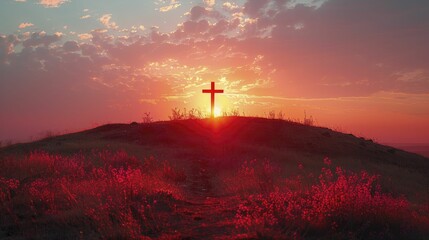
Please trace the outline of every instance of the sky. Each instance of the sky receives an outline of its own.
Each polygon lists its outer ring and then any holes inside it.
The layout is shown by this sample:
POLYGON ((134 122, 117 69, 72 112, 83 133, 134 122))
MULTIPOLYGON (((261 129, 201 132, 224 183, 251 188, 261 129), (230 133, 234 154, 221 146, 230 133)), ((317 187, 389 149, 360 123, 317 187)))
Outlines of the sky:
POLYGON ((202 94, 201 89, 209 88, 211 80, 216 82, 216 87, 224 90, 224 94, 216 94, 216 106, 222 111, 238 110, 248 115, 266 116, 270 111, 283 112, 286 118, 297 120, 312 116, 316 125, 322 126, 387 143, 429 143, 429 0, 242 0, 238 1, 214 0, 185 1, 175 0, 1 0, 0 5, 0 141, 30 141, 44 136, 47 132, 64 133, 86 129, 108 123, 140 121, 148 111, 155 120, 167 120, 173 108, 196 108, 204 112, 209 110, 210 102, 209 94, 202 94))

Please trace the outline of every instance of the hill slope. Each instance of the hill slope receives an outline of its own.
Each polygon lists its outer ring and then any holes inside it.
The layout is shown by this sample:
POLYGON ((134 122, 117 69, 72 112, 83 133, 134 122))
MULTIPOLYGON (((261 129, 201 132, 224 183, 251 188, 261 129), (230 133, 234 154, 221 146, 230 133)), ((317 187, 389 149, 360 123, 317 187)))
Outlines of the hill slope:
MULTIPOLYGON (((145 124, 109 124, 86 131, 49 138, 37 142, 15 145, 0 149, 0 196, 5 202, 0 211, 5 213, 0 219, 0 236, 21 237, 33 232, 41 238, 76 238, 79 231, 89 238, 98 237, 104 238, 119 237, 133 238, 141 234, 149 237, 184 238, 221 238, 235 234, 236 238, 261 236, 270 237, 285 237, 292 233, 312 238, 327 237, 341 238, 352 232, 359 238, 370 238, 388 234, 403 236, 390 230, 394 225, 377 225, 380 213, 351 224, 352 213, 346 213, 351 209, 360 209, 355 204, 360 203, 372 212, 392 212, 384 207, 408 209, 397 196, 403 195, 414 205, 427 204, 429 198, 429 160, 422 156, 379 144, 348 134, 339 133, 326 128, 307 126, 287 121, 242 117, 227 117, 215 119, 170 121, 145 124), (286 204, 275 205, 282 201, 291 202, 290 193, 299 193, 306 203, 316 195, 318 189, 323 189, 321 199, 313 199, 318 206, 330 191, 326 186, 332 186, 334 197, 341 192, 352 199, 346 210, 340 210, 341 214, 348 214, 345 223, 334 221, 339 227, 332 232, 329 227, 318 225, 312 221, 295 226, 296 221, 287 223, 290 216, 271 216, 275 220, 262 224, 254 218, 255 212, 249 213, 249 206, 260 203, 258 196, 282 209, 286 204), (159 207, 142 210, 137 206, 143 201, 159 207), (349 195, 362 191, 370 194, 363 200, 361 195, 349 195), (374 186, 376 178, 382 186, 382 192, 374 186), (96 210, 106 214, 98 216, 91 214, 96 210), (37 186, 44 186, 45 192, 38 190, 37 186), (383 208, 376 211, 371 205, 383 208), (292 224, 294 229, 283 228, 292 224), (101 192, 101 196, 92 196, 97 192, 101 192), (76 221, 86 224, 81 227, 76 221), (360 175, 354 175, 362 171, 366 171, 360 175), (67 231, 57 230, 66 227, 67 231), (50 229, 48 233, 41 229, 50 229)), ((389 215, 393 223, 410 221, 397 220, 401 217, 389 215)), ((330 221, 321 209, 324 220, 324 224, 330 221)), ((262 216, 263 222, 267 220, 268 209, 262 216)), ((318 207, 310 205, 310 211, 315 211, 318 207)), ((424 213, 421 222, 428 218, 424 213)), ((304 201, 296 206, 303 207, 304 201)), ((259 207, 253 209, 264 209, 264 205, 259 207)))
POLYGON ((401 178, 401 185, 409 182, 411 186, 402 186, 406 194, 426 189, 429 184, 429 160, 423 156, 391 147, 378 144, 372 141, 320 127, 307 126, 298 123, 260 118, 238 117, 219 118, 214 122, 207 119, 203 120, 189 120, 158 122, 147 124, 109 124, 86 131, 54 137, 33 143, 19 144, 0 150, 0 155, 26 153, 36 150, 45 150, 51 152, 63 154, 70 154, 82 151, 90 151, 95 148, 125 149, 134 155, 145 157, 152 155, 162 159, 188 164, 186 160, 201 159, 209 159, 215 162, 218 167, 240 164, 245 160, 258 159, 268 159, 272 161, 278 161, 291 168, 295 168, 301 163, 312 169, 321 169, 323 157, 329 157, 336 163, 348 169, 359 170, 364 169, 391 179, 401 178))

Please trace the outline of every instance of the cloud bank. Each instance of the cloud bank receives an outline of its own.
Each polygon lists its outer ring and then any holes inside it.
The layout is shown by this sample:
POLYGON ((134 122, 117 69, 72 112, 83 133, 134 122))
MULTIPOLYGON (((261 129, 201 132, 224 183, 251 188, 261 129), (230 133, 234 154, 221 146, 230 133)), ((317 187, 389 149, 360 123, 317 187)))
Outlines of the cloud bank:
MULTIPOLYGON (((373 99, 377 96, 388 96, 389 102, 385 103, 392 113, 396 111, 392 106, 413 116, 428 116, 428 110, 422 110, 419 106, 428 102, 426 97, 429 93, 429 32, 426 27, 429 20, 429 4, 416 0, 346 0, 312 1, 306 4, 288 0, 248 0, 242 4, 232 1, 206 1, 202 4, 191 7, 173 31, 161 32, 158 27, 137 27, 123 30, 112 18, 112 14, 105 14, 98 18, 102 28, 70 36, 40 32, 0 35, 1 110, 11 119, 2 119, 0 125, 18 127, 28 119, 37 122, 47 122, 45 126, 33 126, 33 130, 56 125, 51 122, 62 122, 65 118, 74 119, 76 115, 83 115, 87 119, 121 121, 139 118, 143 109, 150 109, 153 113, 165 116, 165 110, 175 106, 188 105, 201 101, 197 93, 208 81, 217 81, 227 92, 230 105, 236 107, 246 107, 251 103, 263 107, 279 108, 287 100, 306 108, 314 108, 297 99, 319 99, 345 101, 354 101, 347 107, 364 108, 357 99, 373 99), (415 99, 415 106, 406 110, 401 104, 400 99, 415 99)), ((167 12, 180 6, 179 1, 161 1, 159 11, 167 12)), ((42 0, 38 2, 46 7, 58 7, 67 1, 61 0, 42 0)), ((19 28, 30 27, 31 23, 23 22, 19 28)), ((327 109, 341 103, 331 103, 327 109)), ((74 126, 71 120, 65 126, 74 126)))

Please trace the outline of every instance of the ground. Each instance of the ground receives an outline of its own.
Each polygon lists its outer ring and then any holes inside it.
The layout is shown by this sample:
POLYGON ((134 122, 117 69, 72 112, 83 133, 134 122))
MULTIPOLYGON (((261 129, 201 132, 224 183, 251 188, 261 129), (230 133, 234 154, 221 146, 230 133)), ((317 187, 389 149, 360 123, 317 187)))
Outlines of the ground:
POLYGON ((37 142, 15 145, 0 149, 0 237, 7 239, 56 239, 97 238, 222 239, 270 238, 311 239, 342 239, 346 238, 367 239, 399 239, 407 237, 422 239, 428 234, 426 227, 429 223, 429 160, 422 156, 375 143, 371 140, 322 128, 282 120, 238 117, 211 119, 199 119, 138 124, 111 124, 81 132, 48 138, 37 142))

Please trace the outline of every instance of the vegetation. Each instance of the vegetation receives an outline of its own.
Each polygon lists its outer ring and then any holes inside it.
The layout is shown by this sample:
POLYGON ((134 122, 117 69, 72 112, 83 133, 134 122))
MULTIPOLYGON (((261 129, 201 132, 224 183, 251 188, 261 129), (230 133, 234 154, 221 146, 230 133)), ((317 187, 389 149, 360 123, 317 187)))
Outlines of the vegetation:
POLYGON ((74 239, 80 236, 97 236, 103 238, 137 238, 142 235, 158 236, 168 225, 173 209, 174 202, 183 197, 183 193, 177 184, 185 180, 185 176, 182 172, 163 162, 158 161, 151 157, 140 161, 123 151, 114 152, 106 151, 94 151, 89 156, 78 154, 69 157, 41 152, 34 152, 21 159, 10 158, 4 159, 0 162, 1 173, 0 178, 0 222, 1 236, 52 238, 67 238, 74 239), (67 229, 64 233, 61 229, 67 229))
MULTIPOLYGON (((190 198, 189 193, 180 184, 188 181, 184 171, 151 157, 141 160, 129 155, 123 151, 112 152, 106 151, 94 151, 88 155, 76 154, 69 157, 41 152, 34 152, 20 159, 10 157, 1 161, 0 194, 0 228, 3 236, 49 238, 75 238, 79 237, 114 238, 127 238, 181 236, 181 219, 185 217, 183 208, 192 212, 194 207, 184 204, 190 198)), ((383 192, 378 182, 379 176, 368 174, 365 170, 359 173, 349 172, 340 167, 333 167, 327 158, 318 178, 302 175, 286 178, 280 176, 280 170, 269 161, 245 161, 233 175, 220 179, 225 185, 225 193, 238 197, 234 207, 235 215, 230 219, 223 219, 223 224, 229 222, 235 226, 237 236, 268 238, 342 238, 365 239, 424 238, 428 232, 425 228, 429 223, 428 205, 414 206, 404 197, 394 197, 390 194, 383 192)), ((224 206, 218 205, 220 213, 224 206)))
POLYGON ((203 114, 201 110, 193 108, 188 111, 186 108, 180 109, 176 107, 177 108, 172 109, 172 112, 170 116, 169 117, 170 120, 175 120, 194 119, 201 119, 208 116, 203 114))
POLYGON ((302 175, 283 180, 284 184, 273 185, 272 173, 274 168, 267 162, 257 171, 247 165, 243 166, 238 175, 244 176, 241 181, 251 181, 255 186, 260 186, 259 193, 249 195, 240 203, 235 220, 237 227, 246 229, 251 235, 260 237, 280 239, 289 238, 323 238, 348 239, 391 239, 424 238, 425 228, 429 223, 428 205, 422 205, 416 209, 412 208, 410 202, 403 197, 394 197, 390 194, 383 192, 378 182, 379 176, 372 175, 365 171, 359 173, 349 172, 340 167, 332 167, 329 159, 325 158, 326 167, 322 168, 321 173, 317 179, 313 179, 312 175, 306 176, 314 183, 310 185, 304 184, 305 180, 302 175))
POLYGON ((142 123, 146 124, 148 123, 152 123, 153 121, 153 119, 150 112, 145 112, 143 117, 142 119, 142 123))
POLYGON ((0 149, 0 238, 15 239, 155 239, 229 238, 246 239, 250 238, 271 239, 424 239, 428 236, 429 214, 429 194, 427 190, 429 164, 425 158, 376 144, 371 141, 321 128, 307 126, 293 122, 243 117, 219 118, 216 124, 208 120, 190 120, 139 124, 110 124, 79 133, 53 137, 29 144, 19 144, 0 149), (333 158, 324 158, 325 154, 333 158))
MULTIPOLYGON (((171 109, 171 115, 168 116, 169 120, 175 120, 196 119, 200 119, 209 118, 210 116, 208 113, 204 114, 200 109, 191 108, 189 111, 185 108, 181 109, 176 107, 176 108, 171 109)), ((274 119, 283 120, 291 122, 301 123, 308 126, 314 126, 315 122, 313 116, 307 117, 306 111, 304 111, 304 117, 302 121, 298 119, 287 118, 285 113, 281 110, 277 112, 271 109, 268 113, 269 114, 265 113, 265 118, 270 119, 274 119)), ((246 114, 238 109, 233 109, 229 111, 222 111, 222 117, 233 117, 246 116, 246 114)), ((143 123, 148 123, 152 122, 152 118, 150 117, 150 113, 146 112, 143 118, 143 123)))

